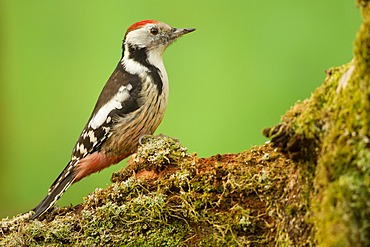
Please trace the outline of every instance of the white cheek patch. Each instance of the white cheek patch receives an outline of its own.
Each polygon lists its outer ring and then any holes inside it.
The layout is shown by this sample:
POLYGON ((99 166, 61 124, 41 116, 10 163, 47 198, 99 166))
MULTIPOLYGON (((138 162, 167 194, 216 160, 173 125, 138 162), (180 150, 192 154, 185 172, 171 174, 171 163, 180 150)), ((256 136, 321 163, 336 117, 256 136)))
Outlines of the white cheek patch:
POLYGON ((132 90, 132 86, 133 85, 129 84, 126 86, 121 86, 118 91, 111 100, 110 100, 104 105, 98 111, 89 122, 89 127, 96 129, 98 128, 108 120, 109 116, 108 116, 111 111, 117 109, 121 109, 122 107, 122 103, 130 97, 130 90, 132 90))
POLYGON ((133 30, 126 34, 126 41, 129 43, 137 45, 140 48, 142 48, 148 45, 148 37, 147 30, 145 29, 135 29, 137 30, 133 30))

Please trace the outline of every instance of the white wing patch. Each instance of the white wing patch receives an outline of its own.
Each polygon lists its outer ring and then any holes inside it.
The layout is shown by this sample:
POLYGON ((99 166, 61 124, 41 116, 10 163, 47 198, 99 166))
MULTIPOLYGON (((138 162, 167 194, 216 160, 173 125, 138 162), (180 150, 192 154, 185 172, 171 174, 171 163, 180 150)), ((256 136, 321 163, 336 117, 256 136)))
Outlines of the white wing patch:
POLYGON ((128 86, 121 86, 115 96, 103 106, 98 111, 89 122, 89 127, 96 129, 100 127, 105 122, 109 122, 110 120, 109 113, 113 110, 122 108, 122 104, 121 103, 128 99, 130 96, 130 91, 133 88, 131 84, 126 85, 128 86))

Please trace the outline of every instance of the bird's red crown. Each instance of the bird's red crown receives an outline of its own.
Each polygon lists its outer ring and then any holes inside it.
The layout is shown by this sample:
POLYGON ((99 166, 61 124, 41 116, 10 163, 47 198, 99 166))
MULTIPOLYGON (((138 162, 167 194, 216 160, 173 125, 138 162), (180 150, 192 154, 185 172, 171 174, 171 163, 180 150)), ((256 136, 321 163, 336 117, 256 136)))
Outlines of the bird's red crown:
POLYGON ((128 33, 134 30, 138 29, 147 24, 151 24, 158 23, 158 21, 154 20, 143 20, 138 22, 137 22, 132 25, 128 28, 127 33, 128 33))

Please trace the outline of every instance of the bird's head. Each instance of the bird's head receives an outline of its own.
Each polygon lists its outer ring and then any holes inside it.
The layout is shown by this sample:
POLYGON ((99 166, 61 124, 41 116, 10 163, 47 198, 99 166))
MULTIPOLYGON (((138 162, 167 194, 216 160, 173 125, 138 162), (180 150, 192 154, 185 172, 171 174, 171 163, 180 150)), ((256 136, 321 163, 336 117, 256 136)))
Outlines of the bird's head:
POLYGON ((125 36, 124 41, 124 45, 126 44, 139 49, 145 48, 148 50, 155 50, 162 51, 172 43, 178 38, 185 34, 189 33, 195 30, 195 28, 174 28, 162 22, 153 20, 144 20, 131 25, 128 29, 125 36))

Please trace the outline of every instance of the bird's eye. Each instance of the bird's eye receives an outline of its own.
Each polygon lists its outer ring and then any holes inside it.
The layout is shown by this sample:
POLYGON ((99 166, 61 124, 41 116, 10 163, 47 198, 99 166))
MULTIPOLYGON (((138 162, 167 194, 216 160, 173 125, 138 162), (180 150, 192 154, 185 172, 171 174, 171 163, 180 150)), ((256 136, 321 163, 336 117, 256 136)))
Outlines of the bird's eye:
POLYGON ((157 35, 159 31, 158 28, 154 27, 153 26, 150 30, 151 34, 156 35, 157 35))

